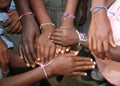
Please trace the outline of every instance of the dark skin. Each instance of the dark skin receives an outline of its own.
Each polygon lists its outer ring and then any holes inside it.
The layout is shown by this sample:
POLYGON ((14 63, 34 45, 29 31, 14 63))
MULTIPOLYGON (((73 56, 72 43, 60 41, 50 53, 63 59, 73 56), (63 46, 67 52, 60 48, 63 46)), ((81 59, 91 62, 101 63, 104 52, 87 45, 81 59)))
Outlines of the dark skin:
MULTIPOLYGON (((105 9, 101 9, 100 11, 94 14, 95 13, 92 13, 92 17, 91 24, 92 26, 92 23, 95 24, 95 28, 91 28, 91 27, 90 25, 88 36, 88 42, 90 51, 96 53, 94 54, 100 58, 104 59, 106 58, 110 59, 111 57, 110 50, 110 46, 115 47, 116 47, 115 43, 114 42, 112 33, 112 29, 110 25, 109 19, 107 17, 107 11, 105 9)), ((108 8, 112 3, 114 3, 115 0, 106 1, 104 0, 100 0, 99 2, 96 0, 92 0, 92 7, 96 6, 107 5, 108 8)))
MULTIPOLYGON (((7 14, 9 17, 9 18, 6 22, 5 20, 4 26, 9 28, 7 30, 8 33, 13 33, 11 34, 16 33, 20 33, 22 30, 22 26, 20 21, 19 20, 19 16, 16 10, 10 10, 12 11, 8 11, 7 14)), ((0 0, 0 9, 1 9, 5 10, 4 9, 9 6, 10 2, 10 0, 0 0)))
MULTIPOLYGON (((27 65, 28 66, 32 65, 30 66, 35 67, 35 62, 37 58, 37 54, 36 52, 34 43, 37 38, 39 37, 40 33, 39 28, 34 17, 31 15, 26 15, 28 16, 23 16, 25 17, 21 19, 22 25, 23 25, 22 29, 23 28, 21 41, 20 46, 20 52, 22 52, 21 55, 21 57, 22 55, 25 62, 27 65)), ((29 6, 29 1, 27 0, 15 0, 15 1, 17 8, 18 11, 20 15, 26 12, 28 12, 32 11, 29 6)))
MULTIPOLYGON (((41 32, 41 35, 37 41, 36 39, 37 43, 36 41, 37 44, 36 45, 38 46, 37 49, 39 55, 39 59, 40 58, 42 62, 46 62, 50 60, 54 57, 56 51, 57 54, 63 53, 62 54, 66 52, 64 51, 69 51, 69 48, 67 48, 63 46, 54 44, 49 38, 48 38, 55 28, 55 27, 48 25, 45 26, 43 26, 41 30, 42 34, 41 32)), ((48 22, 46 23, 51 22, 52 22, 52 21, 48 15, 45 8, 43 0, 31 0, 30 3, 31 1, 31 5, 35 13, 38 20, 39 24, 42 24, 48 22)), ((64 12, 69 13, 73 15, 74 15, 78 0, 75 1, 71 0, 67 0, 67 2, 66 7, 64 12)), ((66 18, 63 18, 62 21, 61 27, 64 27, 62 26, 67 27, 65 26, 69 27, 73 27, 73 25, 74 19, 70 18, 70 20, 66 18)))
MULTIPOLYGON (((60 30, 61 29, 57 30, 56 30, 52 33, 50 38, 56 43, 56 39, 57 41, 58 44, 62 44, 64 46, 69 46, 74 45, 79 43, 79 39, 77 34, 75 30, 73 32, 73 29, 69 28, 63 30, 62 29, 60 30), (73 34, 68 34, 71 33, 73 34), (63 34, 64 32, 64 36, 63 34)), ((119 59, 120 54, 119 51, 120 53, 120 48, 118 45, 116 48, 110 47, 110 51, 112 58, 112 60, 116 61, 120 61, 120 57, 119 59)), ((88 47, 88 42, 81 42, 81 45, 87 47, 88 47)), ((92 25, 91 24, 91 28, 94 28, 96 26, 92 25)), ((105 57, 101 58, 104 59, 104 58, 105 57)))
MULTIPOLYGON (((93 69, 95 64, 90 58, 85 58, 77 56, 72 52, 70 53, 69 53, 57 56, 58 57, 54 58, 52 64, 48 65, 50 66, 45 67, 45 68, 47 72, 49 77, 50 76, 56 74, 69 76, 70 75, 80 76, 84 76, 87 74, 84 72, 79 71, 82 70, 86 70, 93 69)), ((41 79, 45 78, 45 76, 42 70, 38 67, 28 72, 21 74, 6 78, 2 79, 0 79, 0 86, 8 86, 9 83, 9 86, 29 86, 34 83, 40 80, 41 79)), ((20 60, 20 57, 10 50, 9 50, 11 58, 10 61, 10 65, 13 67, 17 68, 21 68, 26 67, 26 66, 23 60, 20 60)))
POLYGON ((0 38, 0 46, 1 44, 0 49, 0 57, 3 57, 1 58, 0 59, 1 66, 2 72, 2 73, 6 73, 7 69, 7 65, 8 65, 10 59, 9 55, 8 48, 4 41, 0 38))

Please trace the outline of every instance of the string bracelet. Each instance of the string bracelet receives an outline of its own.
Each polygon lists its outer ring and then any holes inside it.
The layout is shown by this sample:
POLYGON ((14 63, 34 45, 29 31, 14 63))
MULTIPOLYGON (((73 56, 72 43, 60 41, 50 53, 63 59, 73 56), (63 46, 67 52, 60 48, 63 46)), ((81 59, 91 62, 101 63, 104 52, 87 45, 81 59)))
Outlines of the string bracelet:
MULTIPOLYGON (((87 40, 88 39, 84 36, 87 34, 83 33, 79 33, 77 29, 76 31, 77 35, 78 35, 79 39, 80 42, 86 42, 87 40)), ((80 45, 80 43, 78 44, 80 45)))
POLYGON ((40 25, 40 30, 41 30, 43 26, 50 25, 54 26, 55 28, 55 24, 51 23, 44 23, 40 25))
POLYGON ((63 16, 61 17, 67 17, 68 19, 72 18, 75 19, 75 16, 71 14, 67 13, 63 13, 63 16))
POLYGON ((104 9, 109 13, 114 15, 115 13, 108 10, 109 9, 105 6, 97 6, 93 7, 89 10, 95 14, 96 13, 102 9, 104 9))
POLYGON ((49 63, 45 64, 45 65, 39 62, 37 63, 43 71, 45 75, 46 78, 48 78, 48 75, 45 69, 45 67, 49 66, 53 61, 52 59, 49 63))
POLYGON ((35 16, 34 15, 32 12, 26 12, 24 13, 19 16, 19 20, 23 18, 22 17, 29 15, 35 16))

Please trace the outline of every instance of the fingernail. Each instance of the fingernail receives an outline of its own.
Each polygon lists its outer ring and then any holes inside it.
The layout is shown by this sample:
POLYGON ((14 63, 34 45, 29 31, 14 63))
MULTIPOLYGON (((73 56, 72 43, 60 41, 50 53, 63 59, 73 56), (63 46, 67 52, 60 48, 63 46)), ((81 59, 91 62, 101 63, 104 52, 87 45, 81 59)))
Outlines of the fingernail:
POLYGON ((92 68, 93 69, 96 67, 93 65, 92 68))
POLYGON ((21 57, 20 55, 20 59, 23 59, 22 55, 21 57))
POLYGON ((64 50, 62 50, 61 53, 64 54, 64 50))
POLYGON ((91 63, 93 60, 94 59, 90 59, 91 63))
POLYGON ((84 73, 85 76, 87 76, 87 73, 84 73))
POLYGON ((94 65, 96 65, 96 62, 94 62, 94 65))
POLYGON ((35 68, 35 64, 32 64, 31 67, 34 68, 35 68))
POLYGON ((78 55, 79 51, 77 51, 76 50, 75 55, 78 55))
POLYGON ((40 58, 37 58, 37 61, 40 61, 40 58))
POLYGON ((66 51, 67 53, 69 50, 69 48, 67 48, 66 51))
POLYGON ((28 63, 25 64, 27 65, 25 66, 30 67, 30 64, 28 63))

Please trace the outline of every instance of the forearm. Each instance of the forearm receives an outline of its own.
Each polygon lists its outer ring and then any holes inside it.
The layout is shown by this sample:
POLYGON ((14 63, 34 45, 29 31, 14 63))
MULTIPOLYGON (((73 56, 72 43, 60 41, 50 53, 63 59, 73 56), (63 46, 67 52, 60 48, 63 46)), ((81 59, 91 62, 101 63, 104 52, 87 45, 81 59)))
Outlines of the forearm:
MULTIPOLYGON (((78 0, 67 0, 67 1, 64 13, 67 13, 72 15, 75 16, 76 9, 78 4, 78 0)), ((69 26, 67 27, 71 26, 74 26, 74 18, 69 18, 69 19, 65 17, 63 17, 62 22, 62 26, 69 26)))
MULTIPOLYGON (((0 80, 0 86, 9 86, 7 85, 12 86, 29 86, 34 83, 44 78, 45 78, 45 76, 42 70, 38 67, 39 68, 34 69, 31 71, 25 73, 10 77, 6 78, 0 80)), ((49 68, 46 69, 48 74, 49 75, 50 75, 50 71, 48 70, 47 69, 49 68)))
POLYGON ((33 9, 38 20, 39 24, 45 23, 52 22, 48 15, 45 7, 44 2, 43 0, 30 0, 30 1, 32 8, 33 9))

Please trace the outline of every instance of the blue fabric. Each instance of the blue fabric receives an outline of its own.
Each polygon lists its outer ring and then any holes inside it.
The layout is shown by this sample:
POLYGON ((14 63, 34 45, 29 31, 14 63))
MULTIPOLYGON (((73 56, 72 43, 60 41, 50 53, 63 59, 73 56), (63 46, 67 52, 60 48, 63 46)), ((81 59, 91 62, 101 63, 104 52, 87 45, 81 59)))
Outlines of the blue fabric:
POLYGON ((14 47, 13 43, 6 38, 5 38, 3 34, 3 30, 4 29, 0 28, 0 36, 4 42, 5 42, 8 47, 9 48, 10 48, 14 47))

